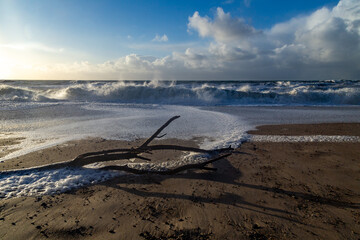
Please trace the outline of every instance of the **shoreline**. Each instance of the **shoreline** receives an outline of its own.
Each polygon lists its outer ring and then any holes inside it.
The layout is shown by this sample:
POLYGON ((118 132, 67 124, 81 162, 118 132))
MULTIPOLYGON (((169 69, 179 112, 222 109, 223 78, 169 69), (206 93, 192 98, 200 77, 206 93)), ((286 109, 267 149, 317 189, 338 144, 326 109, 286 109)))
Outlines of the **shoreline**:
MULTIPOLYGON (((63 162, 70 160, 81 154, 88 152, 99 151, 117 148, 128 148, 140 146, 146 139, 138 139, 133 141, 121 140, 111 140, 99 138, 88 138, 77 140, 73 140, 60 144, 28 153, 9 159, 0 162, 0 171, 5 170, 12 170, 28 168, 49 164, 63 162)), ((291 137, 304 136, 330 136, 351 137, 360 137, 360 123, 326 123, 304 124, 282 124, 260 125, 246 132, 250 135, 257 136, 287 136, 291 137)), ((173 138, 162 140, 153 140, 157 144, 166 144, 181 145, 189 147, 199 147, 203 138, 198 137, 188 140, 173 138)), ((0 144, 4 149, 1 156, 11 153, 13 149, 7 151, 7 146, 15 145, 24 138, 12 138, 0 139, 0 144)), ((157 162, 162 162, 164 157, 161 153, 157 162)), ((271 142, 271 137, 266 140, 258 142, 271 142)), ((251 136, 248 141, 253 142, 251 136)), ((334 142, 341 142, 341 138, 334 142)), ((331 142, 331 138, 330 140, 323 142, 331 142)), ((277 143, 282 141, 273 141, 277 143)), ((352 142, 350 141, 342 141, 345 142, 352 142)))
MULTIPOLYGON (((55 146, 32 152, 10 159, 0 162, 0 171, 9 170, 18 170, 50 164, 63 162, 71 160, 83 153, 120 148, 131 148, 140 146, 146 139, 139 139, 134 141, 118 140, 108 140, 101 138, 86 138, 86 139, 70 141, 55 146)), ((180 145, 190 147, 198 147, 200 139, 184 140, 171 138, 173 139, 159 140, 154 140, 154 143, 159 144, 167 144, 180 145)), ((157 152, 152 162, 161 162, 169 159, 165 153, 157 152)), ((178 157, 179 153, 174 151, 164 150, 168 155, 170 151, 170 156, 178 157)))
POLYGON ((357 136, 360 136, 360 123, 352 122, 354 123, 325 123, 303 124, 288 124, 266 125, 261 125, 256 127, 256 129, 248 131, 249 134, 256 135, 276 135, 293 136, 324 135, 357 136))
MULTIPOLYGON (((5 199, 0 199, 0 239, 101 239, 151 239, 151 237, 181 239, 188 237, 195 239, 263 239, 271 238, 282 239, 294 238, 299 239, 319 238, 338 239, 358 239, 360 235, 360 158, 360 143, 303 142, 299 143, 247 142, 234 151, 233 155, 213 164, 219 170, 215 172, 196 170, 169 176, 148 175, 144 176, 128 175, 60 194, 35 197, 24 197, 5 199)), ((123 142, 100 139, 88 139, 26 155, 28 159, 33 159, 31 164, 21 157, 12 163, 8 160, 0 164, 0 169, 20 168, 49 161, 55 161, 64 156, 71 158, 85 152, 100 149, 108 149, 123 146, 139 146, 141 142, 123 142)), ((319 134, 324 135, 345 135, 360 136, 360 123, 338 123, 332 124, 282 125, 262 126, 248 132, 254 135, 279 135, 294 136, 319 134)), ((170 152, 157 159, 163 161, 177 156, 170 152)), ((181 145, 187 144, 194 146, 196 142, 171 139, 181 145)))

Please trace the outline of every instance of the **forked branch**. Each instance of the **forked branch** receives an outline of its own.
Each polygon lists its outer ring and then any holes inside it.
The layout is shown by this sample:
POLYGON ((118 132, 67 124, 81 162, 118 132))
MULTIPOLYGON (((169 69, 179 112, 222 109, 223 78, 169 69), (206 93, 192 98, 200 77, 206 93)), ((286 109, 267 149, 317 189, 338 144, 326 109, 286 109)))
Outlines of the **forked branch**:
MULTIPOLYGON (((159 135, 163 129, 165 129, 171 122, 180 117, 181 116, 175 116, 171 118, 164 124, 150 137, 137 149, 143 149, 147 147, 149 143, 159 135)), ((163 134, 162 138, 164 136, 163 134)))
POLYGON ((70 161, 47 165, 34 168, 32 169, 56 169, 64 167, 82 167, 86 165, 98 162, 101 162, 117 160, 121 160, 137 158, 142 160, 151 161, 151 159, 139 155, 142 153, 152 153, 152 151, 161 150, 175 150, 192 152, 205 153, 215 157, 202 163, 188 164, 177 168, 164 171, 158 171, 140 170, 124 165, 107 166, 99 169, 108 170, 119 170, 139 174, 149 173, 167 175, 174 174, 184 170, 193 169, 216 170, 216 169, 207 167, 206 165, 231 155, 232 147, 212 150, 206 150, 198 148, 173 145, 149 145, 154 139, 163 137, 165 134, 159 136, 160 133, 173 121, 181 116, 174 116, 165 123, 151 136, 140 146, 136 148, 125 148, 105 150, 104 151, 90 152, 82 154, 70 161))
POLYGON ((201 163, 197 163, 184 165, 173 169, 161 170, 147 170, 132 168, 127 165, 106 166, 106 167, 101 168, 99 169, 106 170, 119 170, 137 174, 149 174, 149 173, 153 174, 168 175, 172 175, 186 170, 193 169, 199 169, 215 171, 217 170, 216 168, 212 168, 206 167, 206 165, 227 157, 231 155, 231 153, 227 153, 227 154, 220 155, 215 158, 205 161, 201 163))

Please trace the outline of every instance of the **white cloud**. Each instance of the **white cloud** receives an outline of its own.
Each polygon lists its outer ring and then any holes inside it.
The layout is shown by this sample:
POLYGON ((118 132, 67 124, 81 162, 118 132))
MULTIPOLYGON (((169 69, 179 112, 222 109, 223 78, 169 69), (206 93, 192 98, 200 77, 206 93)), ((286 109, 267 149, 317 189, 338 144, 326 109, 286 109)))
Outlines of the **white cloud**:
MULTIPOLYGON (((211 43, 206 46, 201 47, 194 45, 165 57, 153 57, 131 54, 119 58, 115 60, 97 64, 86 62, 79 62, 71 64, 45 65, 34 65, 31 69, 21 70, 36 72, 42 78, 48 79, 53 78, 58 79, 60 75, 65 79, 187 79, 327 79, 339 78, 360 79, 360 0, 342 0, 333 9, 321 8, 306 16, 294 17, 288 21, 276 24, 270 29, 260 31, 245 23, 242 19, 232 17, 219 7, 214 18, 200 16, 197 11, 189 19, 188 28, 198 33, 200 37, 211 39, 211 43)), ((166 34, 162 36, 156 35, 153 41, 168 41, 166 34)))
POLYGON ((149 43, 140 43, 142 44, 137 43, 133 43, 127 46, 130 48, 136 50, 146 50, 151 49, 152 51, 161 52, 167 52, 165 53, 174 52, 184 51, 188 48, 199 48, 203 46, 197 42, 193 42, 173 43, 164 43, 160 44, 151 42, 149 43))
POLYGON ((356 15, 354 11, 360 13, 360 2, 355 0, 341 0, 337 6, 332 9, 322 8, 307 16, 292 19, 288 22, 275 25, 268 33, 269 38, 278 46, 274 50, 277 58, 283 57, 284 52, 288 58, 291 55, 298 58, 305 64, 347 63, 353 65, 354 71, 359 72, 359 64, 355 63, 360 61, 360 32, 359 30, 360 14, 356 15))
POLYGON ((207 37, 214 40, 209 47, 205 59, 217 58, 217 63, 222 66, 223 71, 234 73, 233 78, 247 78, 247 76, 258 76, 254 78, 286 78, 290 79, 343 78, 360 78, 360 2, 356 0, 342 0, 332 9, 322 8, 306 16, 296 17, 288 21, 274 25, 271 29, 260 31, 247 24, 242 19, 230 17, 230 13, 226 13, 219 7, 214 19, 200 16, 197 11, 189 20, 188 29, 196 30, 201 37, 207 37), (266 68, 266 72, 258 71, 266 68))
POLYGON ((211 54, 217 57, 217 59, 224 61, 248 60, 252 59, 256 57, 255 53, 251 51, 248 51, 240 47, 232 46, 226 44, 220 43, 222 44, 210 44, 210 46, 208 50, 210 54, 211 54))
POLYGON ((165 34, 162 36, 161 36, 157 34, 156 35, 152 41, 159 42, 168 42, 168 38, 166 34, 165 34))
POLYGON ((189 17, 189 21, 188 26, 189 30, 196 30, 201 37, 210 37, 214 39, 219 42, 227 42, 246 38, 254 35, 258 33, 253 27, 245 23, 244 19, 238 18, 232 18, 230 13, 225 13, 222 8, 218 7, 216 14, 215 19, 213 20, 206 16, 202 18, 197 10, 193 15, 194 16, 189 17))

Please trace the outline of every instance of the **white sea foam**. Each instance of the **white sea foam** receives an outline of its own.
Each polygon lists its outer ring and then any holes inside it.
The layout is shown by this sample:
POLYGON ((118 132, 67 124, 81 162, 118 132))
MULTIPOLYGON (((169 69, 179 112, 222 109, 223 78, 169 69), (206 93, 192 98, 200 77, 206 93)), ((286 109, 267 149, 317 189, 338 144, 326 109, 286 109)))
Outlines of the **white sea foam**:
POLYGON ((337 136, 320 135, 298 136, 293 136, 273 135, 253 135, 250 137, 250 141, 255 142, 308 142, 360 142, 360 137, 358 136, 341 136, 335 135, 337 136))
MULTIPOLYGON (((81 105, 82 110, 90 111, 92 115, 86 115, 77 117, 50 119, 42 118, 34 120, 26 118, 6 121, 3 127, 11 135, 2 134, 0 138, 19 137, 25 137, 17 144, 12 146, 16 150, 1 160, 7 160, 31 152, 76 139, 82 139, 86 137, 101 137, 109 139, 120 139, 131 140, 148 137, 172 116, 181 114, 181 118, 177 119, 164 130, 165 137, 187 139, 194 137, 201 137, 205 139, 201 146, 206 149, 229 146, 230 144, 235 146, 241 142, 245 136, 246 124, 236 117, 223 113, 204 110, 192 107, 180 106, 145 105, 128 105, 94 103, 81 105)), ((0 174, 0 191, 3 197, 12 197, 45 194, 52 194, 106 180, 113 177, 115 173, 96 170, 78 170, 65 168, 63 169, 41 171, 31 170, 13 172, 0 174)), ((203 161, 207 156, 189 155, 178 161, 172 161, 159 164, 149 163, 132 163, 128 166, 138 169, 161 170, 177 167, 184 164, 203 161)), ((49 110, 55 113, 60 106, 62 111, 66 112, 62 106, 56 105, 49 110)), ((29 112, 34 111, 30 108, 29 112)))
MULTIPOLYGON (((356 119, 356 114, 349 109, 344 117, 344 111, 336 112, 326 112, 319 116, 319 110, 305 112, 295 108, 289 116, 289 109, 278 109, 252 110, 245 107, 219 109, 218 105, 291 105, 360 105, 360 81, 274 82, 171 82, 152 81, 132 82, 127 81, 111 82, 41 82, 15 81, 13 82, 0 82, 0 138, 24 138, 17 144, 5 147, 14 151, 0 160, 7 160, 34 151, 49 147, 72 140, 90 137, 99 137, 110 139, 132 140, 149 137, 153 132, 172 116, 178 115, 182 116, 165 129, 166 138, 190 139, 197 136, 203 139, 201 147, 206 149, 232 146, 236 147, 249 137, 244 133, 256 124, 267 124, 300 121, 296 116, 301 116, 301 120, 325 122, 338 119, 356 119)), ((0 193, 5 197, 52 194, 106 180, 120 173, 86 169, 79 170, 65 168, 56 170, 41 171, 31 170, 0 174, 0 193)), ((359 141, 358 138, 342 136, 273 137, 259 137, 253 136, 252 141, 267 141, 359 141)), ((161 170, 175 167, 188 163, 203 161, 204 157, 190 155, 181 161, 157 164, 149 163, 130 163, 129 167, 151 170, 161 170)))
MULTIPOLYGON (((105 181, 125 174, 124 172, 114 171, 108 171, 96 169, 104 165, 101 164, 94 164, 87 166, 90 168, 65 168, 53 170, 36 170, 32 169, 26 170, 12 171, 0 173, 0 198, 7 198, 25 196, 54 195, 74 189, 105 181)), ((187 164, 200 163, 208 159, 211 155, 205 154, 189 153, 179 160, 175 160, 159 163, 130 163, 126 164, 128 167, 140 170, 145 170, 150 172, 155 171, 164 171, 182 166, 187 164)))
MULTIPOLYGON (((92 137, 100 137, 108 139, 121 140, 132 140, 149 137, 151 134, 171 117, 175 115, 182 116, 165 129, 166 138, 171 138, 190 139, 196 137, 200 137, 204 139, 200 147, 207 149, 226 147, 230 145, 235 146, 243 141, 246 132, 249 128, 246 123, 234 116, 228 114, 198 109, 193 107, 179 106, 143 105, 131 105, 105 104, 100 104, 88 104, 83 106, 86 110, 99 111, 99 115, 84 116, 68 118, 48 119, 36 119, 36 121, 27 119, 5 122, 3 129, 13 134, 7 137, 23 138, 19 144, 13 145, 7 148, 15 150, 1 159, 2 161, 23 155, 30 152, 46 148, 72 140, 82 139, 92 137), (101 113, 106 110, 106 114, 101 113)), ((50 111, 56 111, 56 105, 50 111)))
POLYGON ((359 81, 313 81, 243 82, 176 82, 150 81, 129 82, 131 81, 119 81, 117 82, 62 82, 62 84, 39 86, 38 83, 35 87, 28 84, 26 86, 6 83, 0 84, 0 101, 51 102, 65 101, 100 102, 133 103, 184 105, 274 105, 282 104, 293 105, 360 105, 360 85, 359 81))
POLYGON ((71 190, 77 188, 105 181, 114 177, 119 176, 119 172, 95 170, 93 169, 83 169, 61 168, 63 169, 41 171, 37 170, 28 170, 5 173, 0 173, 0 198, 6 198, 26 196, 51 195, 71 190))
MULTIPOLYGON (((4 173, 0 173, 0 197, 5 198, 24 196, 29 196, 50 195, 65 192, 77 188, 105 181, 112 178, 125 174, 126 173, 115 171, 107 171, 95 169, 104 165, 100 164, 93 164, 88 166, 91 168, 83 169, 65 168, 53 170, 26 170, 12 171, 4 173)), ((329 136, 323 135, 301 136, 256 135, 252 135, 249 141, 258 142, 360 142, 360 137, 354 136, 329 136)), ((140 170, 153 171, 164 171, 182 166, 187 164, 200 163, 211 157, 207 154, 203 154, 191 153, 178 160, 169 161, 158 163, 145 162, 141 163, 126 163, 128 167, 140 170)))

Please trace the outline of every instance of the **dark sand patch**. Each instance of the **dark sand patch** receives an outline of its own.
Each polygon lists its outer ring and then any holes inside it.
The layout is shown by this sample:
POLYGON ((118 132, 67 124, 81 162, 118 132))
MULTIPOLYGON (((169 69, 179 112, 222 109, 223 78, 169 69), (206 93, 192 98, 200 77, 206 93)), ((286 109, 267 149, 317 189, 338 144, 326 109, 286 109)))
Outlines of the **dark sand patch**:
POLYGON ((347 124, 339 123, 328 123, 326 124, 295 124, 273 125, 269 125, 259 126, 254 130, 248 132, 248 133, 258 135, 279 135, 292 136, 315 135, 335 135, 356 136, 360 136, 360 123, 345 123, 347 124))

